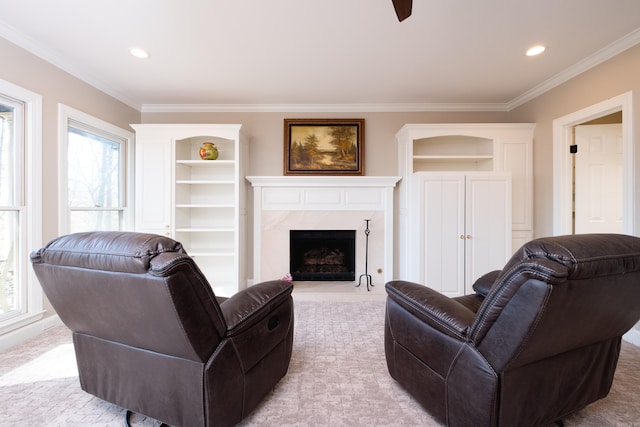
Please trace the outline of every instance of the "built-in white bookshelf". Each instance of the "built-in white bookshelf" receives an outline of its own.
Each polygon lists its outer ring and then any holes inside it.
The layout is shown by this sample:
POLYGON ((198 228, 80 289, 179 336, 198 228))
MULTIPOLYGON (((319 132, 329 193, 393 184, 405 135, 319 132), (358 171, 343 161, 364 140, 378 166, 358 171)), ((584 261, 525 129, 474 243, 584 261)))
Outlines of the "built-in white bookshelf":
POLYGON ((217 295, 228 296, 247 286, 245 262, 246 248, 246 184, 243 173, 247 152, 247 143, 241 131, 241 125, 202 125, 140 124, 131 126, 136 130, 135 229, 140 231, 167 235, 180 242, 202 270, 217 295), (219 155, 217 160, 202 160, 198 152, 204 142, 213 142, 218 149, 219 155))

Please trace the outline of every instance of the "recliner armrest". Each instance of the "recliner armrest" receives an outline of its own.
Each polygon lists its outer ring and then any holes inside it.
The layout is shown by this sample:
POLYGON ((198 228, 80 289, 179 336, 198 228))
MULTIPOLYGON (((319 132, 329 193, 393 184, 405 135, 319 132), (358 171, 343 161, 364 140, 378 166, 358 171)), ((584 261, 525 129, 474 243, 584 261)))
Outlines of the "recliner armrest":
POLYGON ((292 283, 279 280, 274 280, 257 284, 237 293, 223 302, 220 306, 227 325, 227 335, 232 336, 240 333, 249 328, 263 317, 260 313, 267 313, 290 297, 293 289, 292 283))
POLYGON ((474 283, 472 287, 475 292, 480 295, 485 296, 487 295, 501 272, 501 270, 496 270, 487 273, 479 277, 474 283))
POLYGON ((390 281, 385 286, 388 296, 394 301, 425 323, 446 334, 461 338, 465 338, 477 314, 455 300, 444 295, 435 290, 419 284, 405 281, 390 281))

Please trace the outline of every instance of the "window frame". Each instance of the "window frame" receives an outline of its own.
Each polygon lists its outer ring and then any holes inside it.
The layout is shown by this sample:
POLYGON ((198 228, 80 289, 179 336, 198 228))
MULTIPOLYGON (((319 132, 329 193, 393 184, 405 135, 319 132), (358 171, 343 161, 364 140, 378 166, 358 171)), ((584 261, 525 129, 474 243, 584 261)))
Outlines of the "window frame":
MULTIPOLYGON (((121 160, 123 164, 121 170, 122 176, 121 187, 123 202, 122 230, 133 230, 133 219, 134 193, 133 189, 134 165, 134 133, 121 128, 83 112, 63 104, 58 104, 58 123, 59 135, 58 140, 59 144, 58 148, 59 158, 58 166, 59 184, 59 202, 58 231, 60 235, 70 233, 70 213, 68 189, 68 135, 70 126, 70 122, 74 122, 87 129, 94 129, 99 133, 105 135, 110 134, 124 141, 121 153, 121 160)), ((87 211, 96 209, 82 209, 87 211)), ((111 208, 102 210, 115 210, 111 208)))
POLYGON ((29 259, 29 252, 42 246, 42 96, 7 81, 0 79, 0 93, 4 96, 15 100, 23 105, 22 118, 22 126, 18 125, 22 135, 16 135, 16 143, 23 146, 15 148, 21 151, 16 162, 16 176, 21 177, 20 194, 14 204, 19 212, 20 236, 19 250, 14 253, 18 278, 23 296, 21 311, 0 321, 0 336, 4 334, 42 319, 44 314, 43 305, 43 292, 32 268, 29 259))

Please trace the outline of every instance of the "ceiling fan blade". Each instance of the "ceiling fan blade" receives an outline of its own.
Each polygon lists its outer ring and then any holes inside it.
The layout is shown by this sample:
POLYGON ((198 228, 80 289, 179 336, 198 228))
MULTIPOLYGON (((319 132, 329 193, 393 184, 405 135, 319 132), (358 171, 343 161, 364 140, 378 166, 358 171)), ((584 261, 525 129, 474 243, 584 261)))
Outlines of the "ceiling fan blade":
POLYGON ((395 10, 397 16, 400 22, 407 18, 411 15, 412 11, 412 0, 392 0, 395 10))

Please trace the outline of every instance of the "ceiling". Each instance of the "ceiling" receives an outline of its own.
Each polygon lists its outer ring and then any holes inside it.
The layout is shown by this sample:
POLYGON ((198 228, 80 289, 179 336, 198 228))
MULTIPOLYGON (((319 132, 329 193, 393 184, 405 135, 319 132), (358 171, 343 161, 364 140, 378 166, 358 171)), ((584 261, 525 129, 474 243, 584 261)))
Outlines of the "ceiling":
POLYGON ((507 110, 640 42, 640 0, 547 0, 525 1, 501 0, 414 0, 412 16, 399 23, 390 0, 58 0, 22 0, 2 3, 0 14, 0 35, 139 110, 144 111, 187 108, 234 111, 257 109, 374 110, 482 109, 507 110), (538 57, 526 57, 524 51, 533 44, 546 44, 548 50, 538 57), (127 49, 135 46, 149 50, 151 57, 142 61, 131 56, 127 49))

